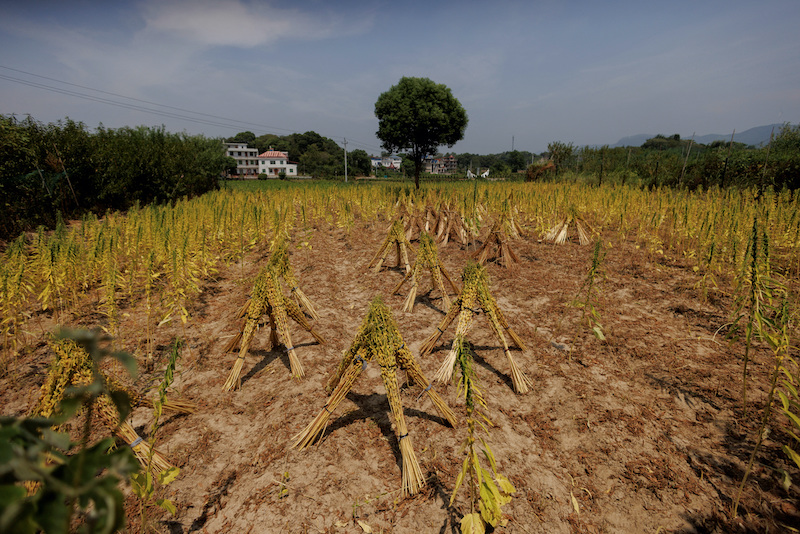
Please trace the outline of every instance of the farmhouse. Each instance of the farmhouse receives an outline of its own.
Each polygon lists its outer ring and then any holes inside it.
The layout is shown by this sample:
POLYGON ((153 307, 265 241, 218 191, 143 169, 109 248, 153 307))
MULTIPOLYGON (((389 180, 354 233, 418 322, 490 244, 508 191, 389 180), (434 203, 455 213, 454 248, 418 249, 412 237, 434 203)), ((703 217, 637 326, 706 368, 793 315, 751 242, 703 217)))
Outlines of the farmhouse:
POLYGON ((258 156, 258 173, 273 177, 279 176, 282 170, 288 178, 297 176, 297 164, 289 162, 288 157, 288 152, 284 152, 275 150, 271 148, 258 156))
POLYGON ((254 148, 248 148, 246 143, 234 143, 225 142, 227 156, 236 160, 237 166, 235 171, 231 171, 230 177, 241 178, 256 178, 258 171, 258 151, 254 148))
POLYGON ((456 172, 457 166, 457 160, 453 154, 437 158, 430 156, 425 158, 425 172, 432 174, 452 174, 456 172))
POLYGON ((402 162, 402 158, 399 156, 389 156, 377 157, 373 156, 371 159, 371 166, 374 171, 383 168, 395 170, 400 170, 402 162))

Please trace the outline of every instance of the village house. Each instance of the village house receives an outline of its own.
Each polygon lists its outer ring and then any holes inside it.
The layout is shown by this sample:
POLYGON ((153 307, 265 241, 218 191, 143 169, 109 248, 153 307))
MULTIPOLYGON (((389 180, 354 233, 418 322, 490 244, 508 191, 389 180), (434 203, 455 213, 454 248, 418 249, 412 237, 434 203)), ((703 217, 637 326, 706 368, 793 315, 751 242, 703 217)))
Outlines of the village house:
POLYGON ((395 170, 399 171, 401 167, 402 162, 402 158, 399 156, 389 156, 377 157, 373 156, 371 159, 371 163, 373 171, 378 171, 382 168, 388 169, 395 170))
POLYGON ((275 150, 271 148, 258 156, 258 173, 266 175, 270 177, 278 177, 282 170, 287 177, 293 177, 297 176, 297 164, 289 162, 288 157, 288 152, 284 152, 275 150))
POLYGON ((258 151, 254 148, 248 148, 247 143, 231 143, 225 142, 226 154, 235 160, 237 164, 236 170, 230 172, 230 177, 237 178, 249 178, 253 179, 257 177, 258 169, 258 151))
POLYGON ((424 164, 426 173, 435 174, 454 174, 457 169, 457 160, 453 154, 437 158, 430 156, 426 157, 424 164))

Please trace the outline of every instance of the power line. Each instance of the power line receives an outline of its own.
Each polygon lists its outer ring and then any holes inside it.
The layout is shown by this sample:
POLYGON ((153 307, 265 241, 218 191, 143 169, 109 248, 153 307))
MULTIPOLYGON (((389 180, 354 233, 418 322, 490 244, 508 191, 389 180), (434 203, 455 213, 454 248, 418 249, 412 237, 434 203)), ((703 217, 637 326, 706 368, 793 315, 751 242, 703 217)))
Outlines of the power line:
MULTIPOLYGON (((0 79, 56 93, 101 103, 117 107, 190 122, 212 126, 235 129, 245 126, 254 126, 266 133, 273 133, 277 130, 297 134, 297 130, 275 127, 258 123, 229 118, 150 101, 73 83, 6 66, 0 64, 0 68, 64 85, 149 105, 166 109, 164 110, 155 109, 138 104, 120 101, 65 88, 3 74, 0 74, 0 79), (196 117, 185 115, 186 113, 198 116, 196 117)), ((352 139, 348 142, 372 149, 382 149, 376 145, 352 139)))
MULTIPOLYGON (((224 121, 228 123, 236 123, 246 125, 257 126, 266 130, 278 130, 290 132, 294 133, 294 130, 234 119, 163 104, 138 98, 98 89, 61 80, 2 65, 0 65, 0 68, 13 71, 38 78, 55 82, 61 84, 91 91, 98 93, 143 103, 177 111, 224 121)), ((93 99, 98 97, 93 97, 84 93, 69 91, 63 94, 93 99)), ((13 81, 30 85, 36 83, 25 80, 0 75, 4 78, 13 81)), ((38 84, 34 86, 59 92, 64 92, 65 90, 42 84, 38 84)), ((117 102, 112 100, 100 99, 100 101, 114 105, 119 105, 125 107, 132 106, 121 102, 117 102)), ((152 110, 148 108, 138 107, 134 107, 133 109, 158 113, 157 110, 152 110)), ((177 118, 187 118, 186 116, 180 115, 173 115, 177 118)), ((209 123, 213 125, 221 125, 218 123, 209 123)))

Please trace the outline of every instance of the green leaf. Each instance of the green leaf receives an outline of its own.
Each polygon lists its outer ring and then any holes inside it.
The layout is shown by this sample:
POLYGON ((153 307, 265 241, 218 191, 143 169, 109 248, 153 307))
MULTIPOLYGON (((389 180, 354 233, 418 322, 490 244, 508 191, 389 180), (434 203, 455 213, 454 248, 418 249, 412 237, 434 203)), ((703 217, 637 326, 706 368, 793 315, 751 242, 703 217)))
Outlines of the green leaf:
POLYGON ((162 485, 167 485, 174 481, 180 473, 180 467, 173 466, 166 470, 159 473, 158 476, 159 483, 162 485))
POLYGON ((458 490, 463 482, 466 473, 468 472, 469 468, 468 461, 469 463, 469 457, 465 457, 462 468, 456 480, 455 485, 450 501, 449 505, 452 506, 458 490))
POLYGON ((176 507, 174 505, 170 500, 166 499, 157 499, 156 502, 157 505, 170 513, 170 514, 175 515, 176 511, 176 507))

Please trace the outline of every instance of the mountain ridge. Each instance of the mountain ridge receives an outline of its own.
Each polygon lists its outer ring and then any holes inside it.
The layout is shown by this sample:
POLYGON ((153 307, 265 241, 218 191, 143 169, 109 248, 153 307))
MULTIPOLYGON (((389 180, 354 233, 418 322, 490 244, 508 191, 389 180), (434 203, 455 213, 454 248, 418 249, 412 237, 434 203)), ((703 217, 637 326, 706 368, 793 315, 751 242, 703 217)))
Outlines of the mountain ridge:
MULTIPOLYGON (((779 132, 783 126, 782 122, 773 124, 758 126, 739 132, 735 132, 733 141, 755 146, 766 145, 774 128, 775 133, 779 132)), ((609 146, 612 148, 621 147, 636 147, 640 146, 647 140, 656 136, 658 134, 635 134, 637 135, 627 136, 622 138, 614 144, 609 146)), ((727 134, 707 134, 694 137, 694 143, 709 144, 717 140, 726 141, 730 141, 732 132, 727 134)), ((682 139, 690 139, 692 136, 681 136, 682 139)), ((664 133, 667 136, 672 135, 664 133)))

